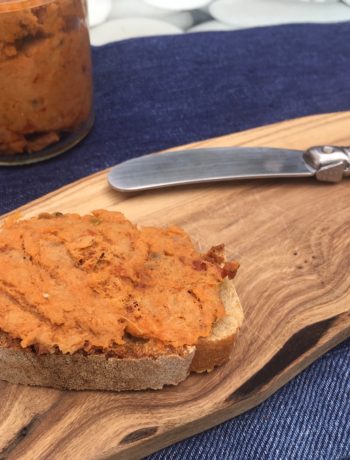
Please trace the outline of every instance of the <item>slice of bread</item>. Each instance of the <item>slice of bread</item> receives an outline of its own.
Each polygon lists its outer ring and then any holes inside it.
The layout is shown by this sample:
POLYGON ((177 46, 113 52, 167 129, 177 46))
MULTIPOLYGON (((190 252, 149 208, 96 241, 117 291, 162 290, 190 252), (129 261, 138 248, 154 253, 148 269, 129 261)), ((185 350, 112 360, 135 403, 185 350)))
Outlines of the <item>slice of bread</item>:
MULTIPOLYGON (((223 364, 228 360, 238 331, 243 321, 243 312, 232 281, 226 279, 222 282, 221 291, 221 296, 225 307, 226 315, 214 324, 211 336, 199 340, 197 346, 188 346, 174 352, 170 350, 157 356, 146 356, 135 358, 127 358, 109 357, 103 354, 88 355, 77 353, 70 355, 61 353, 51 354, 39 354, 29 348, 25 349, 21 348, 19 344, 13 341, 4 333, 0 334, 0 378, 11 383, 42 386, 72 390, 110 390, 115 391, 153 389, 160 389, 167 385, 177 385, 186 378, 191 371, 200 372, 211 371, 215 367, 223 364)), ((139 345, 146 354, 150 352, 146 343, 139 345)))
POLYGON ((158 389, 166 385, 175 385, 184 380, 191 371, 200 372, 210 371, 228 360, 238 330, 243 320, 243 313, 232 281, 239 266, 237 262, 225 260, 223 244, 212 247, 206 254, 199 253, 195 245, 183 229, 172 227, 162 229, 151 227, 139 227, 129 221, 120 213, 103 210, 97 210, 86 216, 75 214, 45 213, 28 220, 9 219, 5 221, 0 234, 0 379, 15 383, 78 390, 129 390, 158 389))

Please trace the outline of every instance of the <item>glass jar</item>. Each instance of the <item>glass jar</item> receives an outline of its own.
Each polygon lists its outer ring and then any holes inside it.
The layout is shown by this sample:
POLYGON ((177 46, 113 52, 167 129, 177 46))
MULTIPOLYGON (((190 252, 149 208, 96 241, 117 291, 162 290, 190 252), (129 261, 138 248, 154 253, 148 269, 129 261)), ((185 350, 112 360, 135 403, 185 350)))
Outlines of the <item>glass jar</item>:
POLYGON ((93 124, 93 96, 91 54, 87 21, 87 8, 85 0, 0 0, 0 165, 24 164, 40 161, 66 151, 86 136, 93 124))

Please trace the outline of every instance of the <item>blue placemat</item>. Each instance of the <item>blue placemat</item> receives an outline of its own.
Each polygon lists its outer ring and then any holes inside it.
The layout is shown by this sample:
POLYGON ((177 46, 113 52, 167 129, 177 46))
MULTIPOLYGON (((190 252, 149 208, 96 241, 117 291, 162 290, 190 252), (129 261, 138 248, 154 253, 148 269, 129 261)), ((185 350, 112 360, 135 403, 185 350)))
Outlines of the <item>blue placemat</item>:
MULTIPOLYGON (((72 151, 42 164, 18 168, 0 168, 0 214, 8 211, 56 188, 125 159, 169 147, 295 117, 317 113, 350 110, 350 23, 333 25, 297 25, 226 32, 140 39, 110 45, 94 50, 96 110, 96 123, 93 131, 87 139, 72 151)), ((218 427, 152 455, 151 459, 292 459, 342 459, 350 457, 350 341, 347 341, 318 361, 258 408, 218 427)))

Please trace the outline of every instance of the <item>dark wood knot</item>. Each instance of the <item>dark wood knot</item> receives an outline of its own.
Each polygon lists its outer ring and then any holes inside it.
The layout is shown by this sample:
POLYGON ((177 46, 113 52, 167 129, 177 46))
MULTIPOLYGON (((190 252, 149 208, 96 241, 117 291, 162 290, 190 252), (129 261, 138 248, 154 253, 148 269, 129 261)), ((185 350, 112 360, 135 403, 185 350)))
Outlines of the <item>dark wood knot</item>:
POLYGON ((141 429, 140 429, 133 432, 127 435, 121 440, 119 444, 122 445, 133 443, 149 437, 154 435, 158 431, 158 427, 149 427, 141 429))
POLYGON ((228 402, 239 401, 245 399, 272 381, 275 377, 279 375, 288 367, 313 348, 342 315, 342 314, 330 318, 310 325, 305 327, 301 330, 293 335, 265 366, 261 369, 225 400, 228 402))

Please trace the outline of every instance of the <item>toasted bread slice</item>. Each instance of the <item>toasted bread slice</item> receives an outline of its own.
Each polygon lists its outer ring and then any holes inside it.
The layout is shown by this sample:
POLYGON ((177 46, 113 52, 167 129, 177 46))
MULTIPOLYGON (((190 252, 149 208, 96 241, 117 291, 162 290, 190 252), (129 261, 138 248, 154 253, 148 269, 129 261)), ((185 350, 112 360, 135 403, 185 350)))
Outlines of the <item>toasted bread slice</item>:
POLYGON ((0 311, 0 378, 9 382, 76 390, 93 389, 119 391, 123 390, 158 389, 166 385, 175 385, 184 380, 189 373, 210 371, 228 360, 235 337, 243 319, 243 313, 232 282, 239 266, 237 262, 224 260, 224 245, 213 246, 206 254, 199 253, 185 230, 175 227, 161 229, 150 227, 139 227, 129 221, 120 213, 98 210, 86 216, 75 214, 42 214, 29 220, 7 219, 0 233, 0 311))
POLYGON ((71 355, 62 353, 54 354, 39 354, 29 348, 24 349, 14 342, 4 333, 0 335, 0 378, 11 383, 51 387, 60 389, 79 390, 110 390, 115 391, 153 389, 160 389, 167 385, 177 385, 186 378, 191 371, 199 372, 210 371, 215 367, 222 364, 228 360, 238 331, 243 321, 243 312, 232 281, 224 280, 222 284, 221 294, 227 315, 214 324, 212 334, 207 338, 201 339, 197 345, 185 347, 181 350, 171 351, 155 356, 146 356, 135 358, 127 358, 109 357, 103 354, 86 355, 77 353, 71 355))

